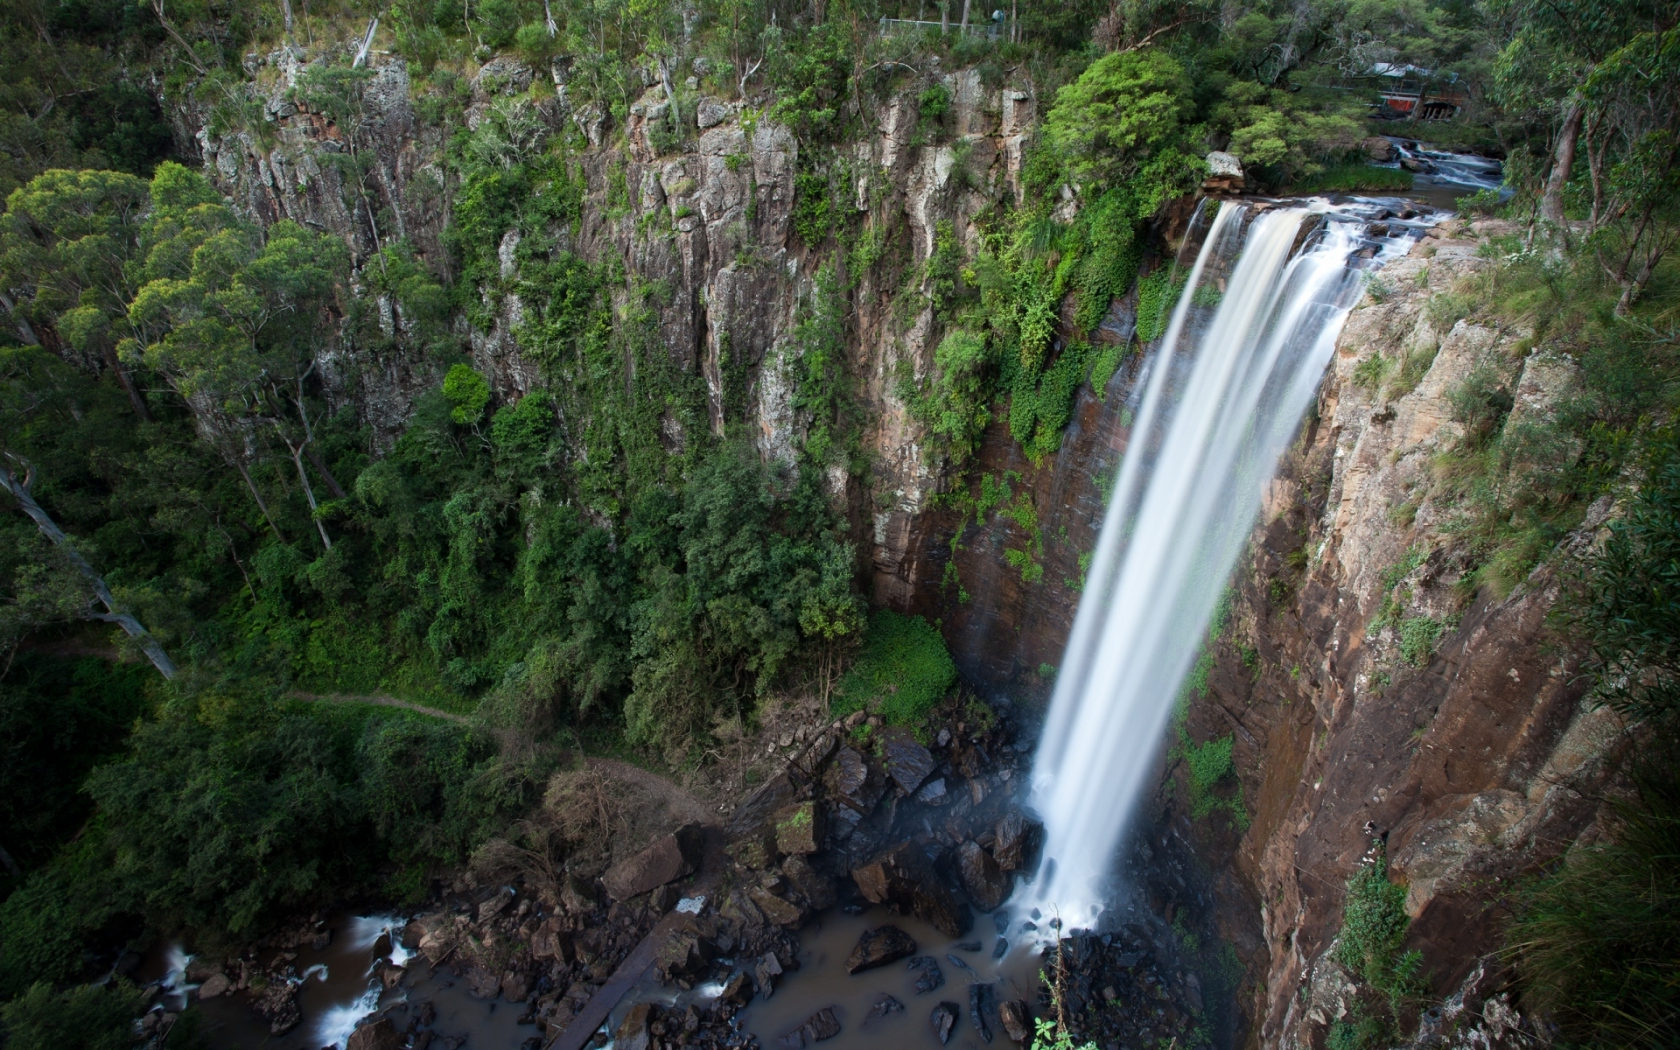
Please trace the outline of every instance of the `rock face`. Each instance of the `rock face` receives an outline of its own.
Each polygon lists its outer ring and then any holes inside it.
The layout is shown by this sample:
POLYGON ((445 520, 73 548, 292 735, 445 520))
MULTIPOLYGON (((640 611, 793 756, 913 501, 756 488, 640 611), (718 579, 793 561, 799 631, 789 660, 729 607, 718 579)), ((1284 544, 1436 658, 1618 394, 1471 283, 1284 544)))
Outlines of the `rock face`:
POLYGON ((917 949, 916 942, 904 931, 891 924, 864 932, 845 963, 848 974, 853 974, 886 965, 913 955, 917 949))
POLYGON ((602 882, 614 900, 625 901, 691 874, 697 869, 703 844, 702 833, 698 825, 688 825, 671 834, 662 836, 639 853, 617 864, 602 877, 602 882))
POLYGON ((884 904, 927 921, 949 937, 961 937, 968 927, 966 914, 942 883, 930 871, 918 850, 907 843, 888 850, 851 874, 861 894, 872 903, 884 904))
POLYGON ((390 1019, 382 1019, 357 1028, 348 1038, 345 1050, 397 1050, 401 1045, 401 1039, 390 1019))

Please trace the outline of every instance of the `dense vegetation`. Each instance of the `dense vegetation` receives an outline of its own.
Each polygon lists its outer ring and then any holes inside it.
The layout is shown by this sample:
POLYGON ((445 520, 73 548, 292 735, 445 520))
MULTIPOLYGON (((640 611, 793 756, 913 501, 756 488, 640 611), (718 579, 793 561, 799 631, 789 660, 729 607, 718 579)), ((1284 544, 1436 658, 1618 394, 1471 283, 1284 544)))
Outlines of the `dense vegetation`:
MULTIPOLYGON (((699 763, 713 734, 749 723, 771 690, 808 688, 913 723, 951 686, 955 671, 932 625, 865 607, 856 532, 828 479, 869 470, 849 342, 864 278, 905 317, 930 311, 934 367, 895 388, 933 438, 930 457, 961 473, 996 420, 1035 462, 1056 452, 1082 384, 1102 393, 1129 348, 1090 345, 1113 300, 1136 288, 1138 339, 1156 339, 1177 288, 1152 225, 1200 184, 1208 149, 1234 152, 1258 187, 1393 187, 1406 176, 1365 164, 1377 62, 1426 66, 1464 97, 1447 138, 1506 156, 1512 200, 1472 202, 1527 223, 1477 285, 1441 290, 1432 311, 1520 323, 1582 364, 1582 393, 1544 428, 1511 428, 1508 374, 1478 374, 1452 400, 1468 437, 1442 464, 1479 566, 1474 583, 1507 590, 1582 520, 1592 500, 1640 481, 1640 498, 1579 587, 1603 697, 1672 738, 1674 462, 1662 451, 1675 406, 1680 45, 1671 8, 1652 3, 1348 0, 1027 5, 1001 35, 877 32, 877 20, 926 12, 901 0, 716 0, 690 5, 525 0, 263 3, 20 0, 0 11, 0 482, 0 879, 0 999, 17 1045, 120 1045, 126 992, 80 988, 106 948, 147 925, 213 939, 254 934, 282 913, 353 886, 416 895, 536 799, 567 745, 633 750, 649 760, 699 763), (666 107, 648 132, 661 153, 685 145, 701 95, 736 99, 798 138, 793 229, 814 273, 787 361, 800 442, 791 462, 764 462, 754 449, 745 364, 723 357, 716 394, 660 342, 652 318, 670 289, 573 249, 585 206, 583 125, 555 132, 532 112, 556 97, 550 76, 467 122, 468 73, 500 53, 564 73, 569 106, 604 119, 610 151, 651 83, 666 107), (1018 199, 991 200, 969 245, 947 221, 925 261, 858 207, 849 147, 890 94, 915 99, 917 143, 951 147, 956 185, 980 189, 934 58, 999 84, 1032 84, 1043 110, 1018 199), (344 143, 329 162, 351 213, 372 230, 372 253, 292 221, 258 222, 185 161, 193 124, 273 143, 256 63, 283 43, 315 57, 287 98, 333 120, 344 143), (407 240, 399 217, 370 203, 365 68, 347 45, 377 13, 383 46, 408 62, 417 113, 442 135, 434 191, 451 218, 435 250, 407 240), (469 354, 509 296, 519 297, 529 387, 495 387, 469 354), (423 391, 395 424, 359 410, 363 377, 401 359, 423 391), (467 726, 330 698, 388 692, 471 718, 467 726), (173 658, 168 679, 142 661, 160 646, 173 658)), ((1368 890, 1376 947, 1348 963, 1398 1002, 1404 984, 1387 879, 1368 890)), ((1529 946, 1536 995, 1587 1028, 1604 989, 1529 946)), ((1531 945, 1643 926, 1561 921, 1546 903, 1573 900, 1566 880, 1536 891, 1531 945)), ((1591 860, 1630 877, 1662 808, 1630 811, 1626 836, 1591 860)), ((1230 743, 1184 741, 1206 809, 1226 772, 1230 743)), ((1428 365, 1408 360, 1370 377, 1394 394, 1428 365)), ((608 209, 630 209, 622 167, 609 170, 608 209)), ((1011 551, 1027 584, 1043 572, 1031 551, 1011 551)), ((1038 520, 1021 496, 1010 520, 1038 520)))

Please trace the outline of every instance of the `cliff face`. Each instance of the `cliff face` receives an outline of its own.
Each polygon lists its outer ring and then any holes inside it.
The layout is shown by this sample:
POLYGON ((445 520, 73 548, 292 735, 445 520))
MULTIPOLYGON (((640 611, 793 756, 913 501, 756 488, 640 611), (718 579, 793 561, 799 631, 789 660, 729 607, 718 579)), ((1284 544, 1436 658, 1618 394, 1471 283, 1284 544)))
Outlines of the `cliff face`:
MULTIPOLYGON (((1351 1008, 1351 983, 1331 958, 1348 878, 1381 837, 1413 920, 1410 937, 1445 1008, 1424 1016, 1426 1026, 1497 1036, 1510 1022, 1496 967, 1502 887, 1594 829, 1617 724, 1585 706, 1567 645, 1545 629, 1559 581, 1544 565, 1505 597, 1465 599, 1466 542, 1429 482, 1436 458, 1459 438, 1449 395, 1475 367, 1493 368, 1515 382, 1513 420, 1546 414, 1570 386, 1572 364, 1541 351, 1514 355, 1521 333, 1431 320, 1430 290, 1482 265, 1478 231, 1452 224, 1388 267, 1349 321, 1314 412, 1274 483, 1239 576, 1206 697, 1191 708, 1187 728, 1195 740, 1234 735, 1234 767, 1252 823, 1241 833, 1166 807, 1157 818, 1192 838, 1211 871, 1215 919, 1249 966, 1249 1036, 1265 1045, 1321 1045, 1328 1026, 1351 1008), (1370 390, 1359 365, 1377 355, 1428 367, 1404 394, 1370 390)), ((1042 701, 1077 605, 1084 553, 1093 548, 1114 466, 1124 450, 1143 354, 1125 360, 1101 397, 1082 389, 1060 451, 1040 464, 1027 461, 1001 421, 989 430, 968 477, 993 479, 993 500, 959 506, 929 502, 951 485, 925 454, 923 434, 894 389, 901 374, 926 375, 938 333, 923 275, 943 221, 972 254, 980 212, 1018 189, 1021 154, 1036 104, 1030 84, 987 87, 975 72, 942 75, 953 104, 941 135, 924 145, 914 95, 897 95, 871 115, 867 132, 844 147, 855 179, 851 203, 883 250, 849 293, 847 368, 859 385, 870 473, 830 479, 867 557, 876 601, 937 619, 966 678, 992 696, 1042 701)), ((499 58, 473 76, 464 121, 471 129, 520 98, 543 137, 571 127, 590 144, 574 158, 585 182, 581 220, 562 237, 584 259, 621 262, 629 280, 663 283, 651 304, 658 339, 677 364, 706 378, 710 426, 726 424, 725 358, 747 364, 746 420, 765 457, 789 459, 802 433, 785 367, 823 262, 792 234, 799 147, 791 133, 719 99, 701 99, 683 146, 662 154, 647 132, 664 96, 651 87, 618 135, 596 112, 569 107, 562 76, 552 98, 528 102, 532 76, 552 76, 499 58)), ((250 62, 267 123, 265 133, 197 134, 204 161, 224 191, 265 221, 288 218, 341 235, 364 263, 381 247, 376 215, 435 265, 449 265, 442 239, 457 187, 443 157, 447 129, 418 118, 407 68, 393 58, 375 64, 352 121, 334 121, 285 100, 302 67, 291 52, 250 62)), ((405 345, 406 319, 387 305, 383 319, 397 349, 334 362, 331 393, 387 444, 437 375, 419 348, 405 345)), ((502 398, 515 399, 539 380, 514 336, 521 319, 518 295, 505 295, 487 332, 461 325, 475 364, 502 398)), ((1118 302, 1098 338, 1130 339, 1129 303, 1118 302)), ((1567 544, 1586 544, 1611 509, 1599 505, 1567 544)), ((517 265, 515 230, 500 245, 504 274, 517 265)))

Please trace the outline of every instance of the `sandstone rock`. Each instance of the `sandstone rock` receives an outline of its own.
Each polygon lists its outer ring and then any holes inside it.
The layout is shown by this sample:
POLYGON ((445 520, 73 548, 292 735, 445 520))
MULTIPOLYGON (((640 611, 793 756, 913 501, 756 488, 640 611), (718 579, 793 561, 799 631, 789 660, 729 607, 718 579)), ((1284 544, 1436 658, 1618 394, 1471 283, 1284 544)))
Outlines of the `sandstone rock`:
POLYGON ((933 1010, 930 1019, 934 1032, 939 1041, 942 1045, 948 1043, 959 1014, 959 1007, 957 1003, 942 1000, 933 1010))
POLYGON ((719 994, 719 1001, 737 1006, 745 1005, 752 997, 752 989, 745 973, 738 971, 731 976, 719 994))
POLYGON ((504 999, 511 1003, 524 1003, 529 996, 532 984, 531 974, 521 971, 513 971, 504 975, 500 984, 500 990, 504 999))
POLYGON ((681 977, 695 976, 703 972, 716 953, 716 923, 687 914, 678 917, 656 955, 655 964, 663 979, 667 981, 681 977))
POLYGON ((271 1035, 281 1035, 295 1027, 302 1018, 296 999, 297 986, 282 979, 269 984, 255 1000, 252 1008, 269 1023, 271 1035))
POLYGON ((836 754, 834 760, 825 771, 823 783, 829 797, 864 815, 871 813, 886 789, 886 777, 867 762, 860 752, 850 747, 843 747, 836 754))
POLYGON ((800 791, 793 783, 787 773, 783 772, 772 778, 742 801, 733 814, 727 829, 727 834, 731 841, 768 823, 771 814, 785 806, 799 800, 800 791))
POLYGON ((885 925, 864 933, 848 957, 846 967, 848 973, 853 974, 885 965, 913 955, 917 949, 916 943, 907 933, 895 926, 885 925))
POLYGON ((557 920, 551 918, 543 923, 532 937, 531 948, 533 956, 538 959, 553 959, 567 965, 575 959, 575 949, 570 932, 559 929, 557 920))
POLYGON ((653 1007, 651 1003, 636 1003, 627 1013, 615 1033, 614 1040, 615 1050, 649 1050, 652 1044, 652 1035, 650 1031, 650 1024, 653 1007))
POLYGON ((778 810, 773 818, 776 845, 779 851, 785 854, 809 854, 817 852, 821 848, 824 835, 823 810, 813 801, 805 801, 778 810))
POLYGON ((988 1044, 992 1042, 993 1037, 989 1022, 995 1010, 995 994, 990 984, 975 983, 969 985, 969 1005, 970 1019, 978 1035, 988 1044))
POLYGON ((514 891, 509 887, 503 887, 496 895, 478 905, 475 913, 477 922, 481 924, 488 922, 502 914, 508 907, 514 899, 514 891))
POLYGON ((597 893, 593 884, 575 874, 569 874, 561 888, 561 905, 571 914, 581 914, 592 910, 597 902, 597 893))
POLYGON ((945 887, 928 868, 926 860, 913 844, 907 842, 891 848, 851 874, 862 895, 873 903, 889 905, 902 913, 910 913, 931 923, 943 933, 953 938, 962 936, 968 926, 966 909, 959 906, 945 887))
POLYGON ((216 998, 228 992, 233 984, 224 973, 215 973, 205 980, 197 990, 197 994, 200 999, 216 998))
POLYGON ((611 897, 621 902, 693 873, 697 868, 703 846, 699 825, 688 825, 672 834, 661 836, 639 853, 615 865, 603 876, 602 881, 611 897))
POLYGON ((501 980, 494 974, 480 967, 475 966, 468 969, 465 975, 468 992, 475 998, 493 1001, 501 992, 501 980))
POLYGON ((958 854, 958 871, 963 887, 980 911, 989 912, 1000 906, 1008 896, 1012 888, 1011 879, 1003 871, 991 854, 973 840, 967 840, 960 848, 958 854))
POLYGON ((1011 812, 999 820, 994 832, 996 841, 992 849, 992 854, 1000 869, 1007 873, 1025 869, 1032 863, 1041 836, 1042 826, 1018 812, 1011 812))
POLYGON ((710 128, 722 123, 730 118, 731 111, 728 105, 712 98, 706 98, 701 100, 697 108, 697 123, 699 128, 704 129, 710 128))
POLYGON ((813 911, 822 911, 833 906, 837 900, 837 893, 832 879, 814 869, 804 857, 796 855, 786 858, 781 867, 782 873, 793 890, 803 897, 813 911))
POLYGON ((935 762, 928 750, 915 740, 914 736, 907 730, 895 727, 882 733, 882 757, 888 774, 905 794, 914 793, 934 770, 935 762))
POLYGON ((1366 156, 1370 161, 1378 163, 1389 163, 1395 161, 1399 155, 1397 147, 1389 139, 1379 136, 1370 136, 1361 141, 1361 147, 1366 156))
POLYGON ((401 1042, 397 1031, 389 1017, 360 1026, 355 1029, 346 1041, 346 1050, 399 1050, 401 1042))
POLYGON ((386 962, 378 968, 378 977, 383 987, 388 990, 398 986, 406 973, 403 968, 386 962))
POLYGON ((918 995, 927 994, 943 986, 945 982, 942 971, 935 956, 920 956, 910 959, 908 969, 921 971, 914 984, 914 989, 918 995))
POLYGON ((754 974, 759 993, 765 999, 770 998, 774 991, 774 979, 781 975, 783 971, 779 961, 773 952, 766 952, 757 962, 754 967, 754 974))
POLYGON ((786 1050, 799 1050, 811 1044, 832 1038, 840 1033, 841 1027, 831 1008, 824 1008, 806 1019, 798 1028, 778 1038, 778 1045, 786 1050))
POLYGON ((1017 1043, 1024 1043, 1033 1035, 1030 1012, 1027 1003, 1022 1000, 1006 1000, 999 1005, 999 1014, 1002 1027, 1010 1040, 1017 1043))
POLYGON ((726 845, 725 851, 740 866, 750 871, 762 870, 774 864, 779 856, 774 828, 760 827, 739 836, 726 845))
POLYGON ((1205 159, 1208 166, 1210 176, 1217 177, 1230 177, 1243 178, 1243 171, 1241 162, 1235 155, 1221 151, 1214 151, 1207 154, 1205 159))
POLYGON ((871 1006, 867 1016, 872 1019, 879 1019, 905 1010, 904 1004, 895 997, 886 993, 881 993, 877 999, 871 1006))
POLYGON ((803 921, 804 915, 798 907, 763 887, 752 887, 748 892, 749 897, 768 923, 792 928, 797 926, 803 921))

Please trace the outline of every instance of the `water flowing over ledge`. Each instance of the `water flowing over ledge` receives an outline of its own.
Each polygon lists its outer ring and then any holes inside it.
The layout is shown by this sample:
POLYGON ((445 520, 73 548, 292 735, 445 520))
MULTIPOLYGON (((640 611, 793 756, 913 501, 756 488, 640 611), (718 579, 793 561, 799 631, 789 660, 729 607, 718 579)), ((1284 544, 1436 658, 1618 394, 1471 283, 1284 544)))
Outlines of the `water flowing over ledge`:
POLYGON ((1263 490, 1310 404, 1343 322, 1364 288, 1363 267, 1404 252, 1431 220, 1377 227, 1369 221, 1392 213, 1359 200, 1334 210, 1322 200, 1278 205, 1212 202, 1199 211, 1185 249, 1200 245, 1150 373, 1065 653, 1035 760, 1029 802, 1046 824, 1044 859, 1034 880, 1019 893, 1017 914, 1076 927, 1091 926, 1115 891, 1110 878, 1115 858, 1148 781, 1159 743, 1217 602, 1261 505, 1263 490))

